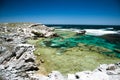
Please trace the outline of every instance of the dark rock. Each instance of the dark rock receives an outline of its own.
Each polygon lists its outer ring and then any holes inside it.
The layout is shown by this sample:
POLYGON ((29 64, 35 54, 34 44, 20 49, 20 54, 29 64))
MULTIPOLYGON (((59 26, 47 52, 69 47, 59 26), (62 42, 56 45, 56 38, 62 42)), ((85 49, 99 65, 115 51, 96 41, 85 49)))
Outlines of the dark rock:
POLYGON ((114 64, 117 66, 120 67, 120 62, 118 62, 114 64))
MULTIPOLYGON (((17 54, 16 55, 17 60, 20 56, 21 58, 21 55, 27 50, 25 48, 20 48, 19 50, 15 50, 13 53, 17 54)), ((16 47, 16 49, 17 49, 17 48, 16 47)))
POLYGON ((86 31, 84 30, 78 30, 77 32, 76 30, 76 35, 81 35, 86 33, 86 31))
POLYGON ((33 31, 30 33, 32 33, 37 37, 44 37, 44 34, 37 32, 33 31))
POLYGON ((101 37, 112 43, 116 43, 116 44, 120 42, 120 34, 106 34, 102 36, 101 37))
POLYGON ((40 62, 43 63, 46 61, 44 59, 40 59, 40 62))
POLYGON ((5 40, 6 41, 8 42, 13 41, 13 38, 11 37, 6 37, 5 40))
POLYGON ((4 51, 6 52, 1 56, 3 57, 0 57, 0 63, 1 65, 4 61, 8 61, 12 58, 11 57, 15 56, 15 54, 8 51, 4 51))
POLYGON ((7 27, 5 26, 0 26, 0 32, 7 32, 7 27))
POLYGON ((6 47, 0 46, 0 54, 5 52, 6 51, 6 47))
POLYGON ((77 79, 81 78, 77 75, 75 75, 76 79, 77 79))
POLYGON ((120 49, 114 49, 115 52, 120 53, 120 49))

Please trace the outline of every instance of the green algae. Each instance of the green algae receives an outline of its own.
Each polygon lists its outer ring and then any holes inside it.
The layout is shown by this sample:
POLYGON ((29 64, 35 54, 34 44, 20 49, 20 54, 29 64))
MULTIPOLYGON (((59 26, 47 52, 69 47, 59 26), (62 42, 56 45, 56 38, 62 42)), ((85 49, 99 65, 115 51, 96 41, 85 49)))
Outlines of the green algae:
MULTIPOLYGON (((54 70, 57 70, 63 73, 64 74, 70 73, 74 73, 79 71, 88 70, 93 70, 98 66, 101 64, 107 63, 106 64, 118 62, 120 59, 113 57, 109 57, 107 56, 94 51, 84 50, 86 49, 81 50, 81 47, 75 47, 66 49, 64 52, 60 52, 60 54, 55 54, 57 53, 61 50, 57 48, 45 47, 39 47, 39 49, 38 47, 34 53, 37 55, 37 58, 38 56, 37 61, 40 62, 41 57, 45 62, 40 64, 40 66, 43 66, 45 68, 45 72, 46 74, 54 70), (38 55, 39 54, 41 55, 38 55)), ((41 72, 41 68, 40 68, 39 72, 41 72)), ((87 48, 88 46, 85 47, 84 45, 84 48, 87 48)))

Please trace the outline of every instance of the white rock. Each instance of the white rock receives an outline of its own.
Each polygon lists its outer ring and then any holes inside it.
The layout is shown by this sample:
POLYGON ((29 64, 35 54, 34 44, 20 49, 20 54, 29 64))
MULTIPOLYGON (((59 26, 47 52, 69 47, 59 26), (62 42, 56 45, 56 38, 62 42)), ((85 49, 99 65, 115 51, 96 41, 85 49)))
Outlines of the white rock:
POLYGON ((0 65, 0 69, 3 70, 5 69, 5 66, 4 65, 0 65))
POLYGON ((120 74, 120 68, 119 68, 115 70, 117 73, 118 74, 120 74))
POLYGON ((103 64, 101 65, 96 69, 100 69, 99 70, 106 73, 106 68, 107 70, 108 66, 107 64, 103 64))
POLYGON ((30 80, 48 80, 48 77, 47 77, 43 75, 33 74, 35 75, 30 75, 29 78, 30 76, 30 80))
POLYGON ((75 75, 77 80, 92 80, 90 79, 91 73, 90 71, 84 71, 82 72, 77 72, 75 75))
POLYGON ((108 71, 106 73, 109 75, 115 74, 113 75, 117 74, 115 75, 119 74, 115 71, 108 71))
POLYGON ((52 71, 49 75, 48 74, 49 78, 48 80, 64 80, 64 78, 62 74, 58 71, 52 71))
POLYGON ((67 76, 68 80, 75 80, 76 79, 75 74, 68 74, 67 76))
POLYGON ((79 72, 75 74, 76 78, 76 80, 109 80, 109 77, 106 73, 102 72, 96 72, 86 71, 82 71, 84 72, 79 72))
POLYGON ((115 70, 117 68, 115 64, 109 64, 107 69, 110 70, 115 70))
POLYGON ((109 80, 109 76, 105 73, 101 72, 95 72, 90 76, 90 80, 109 80))

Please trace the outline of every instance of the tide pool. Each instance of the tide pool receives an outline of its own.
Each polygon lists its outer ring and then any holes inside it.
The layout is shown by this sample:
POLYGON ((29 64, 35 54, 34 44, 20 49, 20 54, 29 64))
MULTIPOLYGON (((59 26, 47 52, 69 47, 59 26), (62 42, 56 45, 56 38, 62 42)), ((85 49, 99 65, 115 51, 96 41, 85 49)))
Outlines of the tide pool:
POLYGON ((67 38, 61 38, 59 37, 50 39, 50 40, 43 41, 44 45, 48 47, 57 48, 67 48, 65 49, 75 47, 79 46, 77 45, 81 43, 87 45, 88 46, 92 46, 90 45, 95 46, 97 46, 102 48, 102 47, 107 49, 110 51, 105 52, 107 51, 103 51, 102 53, 108 55, 112 55, 120 58, 120 56, 119 49, 115 47, 118 46, 118 47, 120 46, 112 43, 111 43, 104 39, 96 36, 88 35, 78 35, 80 36, 75 36, 67 38), (117 50, 119 51, 116 51, 117 50))

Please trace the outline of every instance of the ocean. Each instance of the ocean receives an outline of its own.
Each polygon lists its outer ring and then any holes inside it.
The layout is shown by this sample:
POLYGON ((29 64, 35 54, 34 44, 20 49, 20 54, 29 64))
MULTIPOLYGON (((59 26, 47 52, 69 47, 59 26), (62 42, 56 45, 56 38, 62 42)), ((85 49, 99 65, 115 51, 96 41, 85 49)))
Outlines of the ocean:
POLYGON ((49 27, 61 28, 68 29, 72 28, 77 29, 109 29, 120 30, 120 25, 73 25, 61 24, 62 25, 58 24, 44 24, 49 27))
POLYGON ((107 49, 112 50, 108 52, 103 52, 103 54, 110 55, 114 55, 116 57, 120 58, 120 25, 60 25, 50 24, 46 24, 46 26, 51 27, 53 27, 59 30, 65 30, 63 31, 67 30, 68 32, 68 30, 72 31, 81 30, 85 30, 86 32, 86 34, 84 35, 76 36, 78 37, 74 36, 70 37, 65 39, 61 42, 59 38, 55 39, 57 38, 51 40, 51 42, 52 46, 51 45, 47 45, 47 46, 56 48, 61 48, 65 47, 63 48, 67 47, 65 48, 73 47, 77 46, 79 43, 83 43, 87 45, 92 45, 106 48, 107 49), (57 46, 55 45, 56 43, 57 45, 57 46), (56 46, 53 46, 54 45, 56 46))

